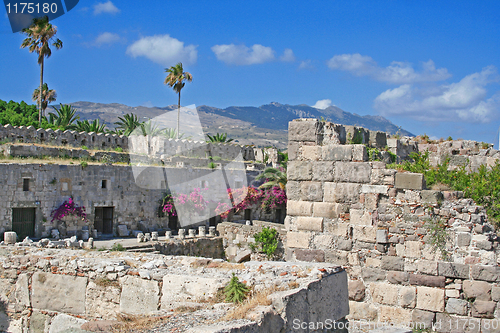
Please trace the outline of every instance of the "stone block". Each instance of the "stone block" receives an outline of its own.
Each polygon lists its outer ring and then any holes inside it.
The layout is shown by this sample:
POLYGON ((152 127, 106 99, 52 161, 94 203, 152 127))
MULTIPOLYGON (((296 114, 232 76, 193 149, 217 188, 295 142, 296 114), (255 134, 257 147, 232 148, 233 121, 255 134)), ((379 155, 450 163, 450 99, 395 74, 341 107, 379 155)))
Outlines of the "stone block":
POLYGON ((397 271, 388 271, 387 274, 387 281, 394 284, 407 284, 409 280, 409 274, 405 272, 397 271))
MULTIPOLYGON (((352 240, 338 239, 337 242, 337 248, 340 250, 346 251, 350 251, 352 248, 352 240)), ((499 295, 500 297, 500 292, 499 295)))
POLYGON ((333 223, 331 226, 331 233, 336 236, 341 237, 347 237, 350 233, 350 225, 347 223, 337 222, 339 223, 333 223))
POLYGON ((494 314, 496 306, 496 302, 476 300, 476 301, 471 304, 471 313, 473 317, 486 318, 494 318, 494 314))
POLYGON ((350 203, 355 203, 359 202, 361 185, 352 183, 335 183, 325 182, 323 186, 324 192, 324 202, 350 203))
POLYGON ((371 131, 370 129, 369 134, 369 144, 374 147, 380 148, 384 148, 387 144, 387 135, 385 132, 379 131, 371 131))
POLYGON ((320 182, 311 182, 307 181, 301 183, 301 200, 306 201, 319 201, 319 202, 323 201, 323 192, 322 183, 320 182))
POLYGON ((308 248, 309 246, 310 241, 311 237, 311 234, 307 232, 288 232, 287 235, 287 247, 290 248, 308 248))
POLYGON ((393 256, 383 256, 381 260, 381 267, 383 270, 394 271, 403 271, 404 269, 404 259, 399 257, 393 256))
POLYGON ((445 309, 447 313, 461 315, 467 315, 468 306, 468 302, 464 300, 453 298, 449 298, 446 305, 445 309))
POLYGON ((400 297, 399 302, 400 306, 407 308, 414 308, 416 304, 416 288, 414 287, 400 287, 400 297))
POLYGON ((313 216, 315 217, 328 218, 332 219, 333 218, 337 218, 339 215, 339 204, 335 203, 323 202, 314 202, 313 205, 313 216))
POLYGON ((471 278, 476 280, 480 280, 492 282, 500 282, 500 267, 487 266, 477 265, 471 265, 471 278))
POLYGON ((491 293, 491 297, 493 301, 500 301, 500 286, 492 286, 491 293))
POLYGON ((453 263, 445 262, 439 262, 438 265, 438 275, 448 277, 455 278, 468 279, 469 277, 469 265, 453 263))
POLYGON ((363 300, 365 296, 365 287, 364 283, 360 280, 352 280, 348 282, 349 300, 353 300, 358 302, 363 300))
POLYGON ((288 163, 287 172, 287 176, 288 180, 312 180, 312 166, 311 162, 307 161, 289 161, 288 163))
POLYGON ((421 251, 422 243, 419 241, 406 241, 405 244, 406 248, 405 249, 405 256, 408 258, 420 258, 421 256, 421 251))
POLYGON ((295 256, 298 261, 313 262, 324 262, 325 260, 325 254, 323 250, 318 250, 300 249, 296 249, 295 251, 294 249, 295 256))
POLYGON ((312 180, 315 181, 326 181, 330 182, 333 181, 334 177, 334 162, 315 162, 312 167, 313 169, 313 176, 312 180))
POLYGON ((334 146, 324 146, 322 150, 322 159, 325 161, 351 161, 352 159, 352 146, 350 145, 336 145, 334 146))
POLYGON ((329 263, 331 263, 342 266, 346 266, 348 263, 348 253, 350 253, 346 251, 334 250, 325 250, 325 261, 329 263))
POLYGON ((286 188, 287 200, 294 201, 299 201, 301 198, 301 187, 300 182, 296 181, 288 181, 286 185, 286 188))
POLYGON ((417 289, 417 303, 416 307, 419 309, 424 310, 436 312, 443 312, 445 308, 445 292, 443 289, 431 288, 432 287, 419 286, 417 289))
POLYGON ((389 187, 386 185, 371 185, 365 184, 361 186, 361 193, 374 193, 378 194, 387 195, 388 193, 389 187))
POLYGON ((460 291, 456 289, 446 289, 445 292, 446 297, 451 298, 459 298, 460 296, 460 291))
POLYGON ((445 286, 445 282, 446 278, 443 276, 433 276, 417 274, 411 274, 409 280, 411 285, 424 286, 433 287, 444 288, 445 286))
POLYGON ((297 229, 303 231, 315 231, 322 232, 323 230, 323 218, 319 217, 309 217, 299 216, 296 221, 297 229))
POLYGON ((451 332, 456 333, 479 333, 481 330, 481 323, 480 319, 468 317, 461 316, 451 315, 444 313, 437 313, 434 327, 436 332, 443 333, 447 333, 451 332))
POLYGON ((290 141, 289 139, 288 144, 288 157, 290 161, 296 160, 298 158, 299 146, 300 148, 299 142, 290 141))
POLYGON ((90 317, 99 318, 116 319, 116 316, 119 311, 119 306, 121 290, 119 285, 113 285, 103 286, 97 284, 91 279, 88 283, 86 293, 86 315, 90 317))
POLYGON ((375 243, 376 241, 376 227, 368 226, 354 226, 353 229, 353 239, 359 241, 371 243, 375 243))
POLYGON ((246 261, 250 261, 250 256, 251 258, 252 251, 248 250, 244 250, 240 252, 231 260, 236 263, 241 263, 246 261))
POLYGON ((364 267, 361 272, 364 281, 385 281, 386 279, 386 272, 383 270, 376 268, 364 267))
POLYGON ((441 202, 445 199, 441 191, 429 190, 422 190, 421 193, 422 202, 425 203, 432 203, 430 204, 441 202))
MULTIPOLYGON (((380 313, 379 318, 380 322, 387 322, 391 325, 403 324, 411 322, 411 310, 399 308, 397 308, 390 306, 380 306, 380 313)), ((370 331, 373 332, 375 331, 370 331)), ((402 331, 405 332, 407 331, 402 331)))
POLYGON ((377 243, 388 243, 388 230, 384 229, 378 229, 377 232, 376 239, 377 243))
POLYGON ((435 313, 433 312, 426 311, 424 310, 414 309, 412 313, 412 321, 415 325, 419 325, 414 328, 423 330, 431 328, 435 318, 435 313))
POLYGON ((350 211, 350 223, 354 225, 369 226, 373 225, 372 224, 372 216, 370 212, 366 211, 363 209, 355 209, 351 208, 350 211))
POLYGON ((372 169, 372 170, 370 183, 374 185, 390 185, 394 186, 395 182, 395 175, 398 171, 391 169, 374 169, 376 168, 372 169))
POLYGON ((85 300, 87 281, 87 277, 78 277, 40 272, 35 272, 32 277, 32 305, 35 309, 56 311, 74 314, 85 314, 85 300))
POLYGON ((290 122, 289 121, 288 132, 289 141, 306 141, 318 143, 318 135, 320 131, 324 124, 316 119, 298 119, 290 122))
POLYGON ((288 200, 287 203, 287 214, 291 216, 311 216, 312 214, 312 210, 313 204, 312 202, 302 201, 296 201, 288 200))
POLYGON ((83 333, 86 331, 80 330, 81 326, 87 322, 86 320, 78 318, 65 314, 57 314, 51 321, 50 327, 48 332, 51 333, 75 332, 79 332, 83 333))
POLYGON ((463 283, 463 290, 465 298, 475 298, 476 300, 489 301, 491 300, 491 288, 492 288, 491 284, 483 281, 478 281, 465 280, 463 283))
POLYGON ((120 283, 122 287, 122 291, 120 299, 120 312, 123 313, 135 315, 145 315, 150 314, 158 310, 160 297, 159 295, 160 291, 157 281, 152 281, 129 276, 126 276, 120 279, 120 283))
POLYGON ((303 145, 302 148, 302 157, 306 160, 315 161, 319 161, 317 160, 321 159, 322 153, 322 147, 320 146, 311 146, 303 145))
POLYGON ((469 246, 471 241, 471 234, 469 233, 458 233, 456 234, 457 240, 456 242, 457 246, 469 246))
POLYGON ((355 161, 362 161, 360 162, 368 161, 368 156, 366 146, 361 144, 355 144, 357 145, 352 145, 352 160, 355 161))
POLYGON ((377 308, 371 304, 363 302, 349 301, 349 308, 350 310, 348 318, 351 320, 358 320, 373 321, 377 319, 377 308))
POLYGON ((371 283, 370 286, 371 293, 373 302, 389 305, 396 305, 398 300, 399 291, 398 286, 385 283, 371 283))
POLYGON ((314 248, 319 249, 333 249, 334 247, 334 236, 327 234, 316 234, 313 239, 314 248))
POLYGON ((425 182, 423 174, 415 173, 405 173, 399 172, 395 174, 395 189, 402 189, 421 190, 425 188, 425 182))
MULTIPOLYGON (((218 278, 204 277, 192 275, 174 274, 168 274, 163 277, 162 282, 163 280, 161 303, 161 310, 168 310, 175 309, 178 305, 188 301, 195 302, 202 299, 207 299, 216 295, 219 289, 223 288, 230 279, 230 276, 223 278, 218 278)), ((158 304, 157 300, 155 304, 151 299, 152 304, 150 306, 151 309, 158 304)), ((156 283, 156 289, 158 286, 156 283)))
POLYGON ((437 261, 433 261, 421 259, 417 263, 417 268, 419 272, 424 274, 431 275, 437 275, 438 273, 438 263, 437 261))
POLYGON ((334 180, 339 182, 360 183, 369 183, 371 174, 371 165, 367 162, 338 162, 335 167, 334 180))

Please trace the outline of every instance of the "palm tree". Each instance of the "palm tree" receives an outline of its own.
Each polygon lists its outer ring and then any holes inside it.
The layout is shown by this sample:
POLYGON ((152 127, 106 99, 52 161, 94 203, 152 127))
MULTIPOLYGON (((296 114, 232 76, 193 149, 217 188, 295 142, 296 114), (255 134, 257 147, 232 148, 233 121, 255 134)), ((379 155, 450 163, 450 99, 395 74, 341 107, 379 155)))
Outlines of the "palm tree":
POLYGON ((169 73, 166 78, 164 83, 167 84, 174 89, 174 91, 178 93, 178 105, 177 126, 177 139, 179 139, 179 127, 180 107, 181 91, 185 84, 184 80, 185 81, 192 82, 192 75, 188 72, 184 72, 183 67, 180 61, 178 64, 167 69, 164 70, 169 73))
POLYGON ((41 97, 41 110, 42 114, 43 114, 48 105, 49 102, 53 102, 57 99, 57 95, 56 91, 52 89, 48 90, 48 86, 45 82, 43 85, 42 91, 40 94, 40 89, 36 88, 33 93, 32 98, 33 101, 38 101, 40 104, 40 95, 41 97))
POLYGON ((267 181, 259 187, 262 188, 271 188, 277 186, 284 190, 286 186, 287 180, 287 176, 286 172, 282 169, 277 169, 272 167, 268 167, 263 171, 264 172, 257 177, 256 176, 256 180, 264 179, 267 181))
POLYGON ((124 135, 129 136, 137 127, 142 125, 143 123, 139 121, 137 115, 130 113, 131 114, 126 114, 122 117, 118 117, 119 121, 114 124, 118 126, 114 130, 118 133, 123 133, 120 135, 124 135))
POLYGON ((40 76, 40 83, 38 104, 39 106, 39 124, 41 124, 43 114, 42 101, 43 82, 44 64, 44 58, 49 58, 51 54, 50 44, 57 49, 61 49, 63 45, 60 39, 54 37, 57 32, 57 27, 50 24, 47 16, 39 18, 34 18, 31 26, 22 30, 22 32, 28 36, 22 41, 21 48, 29 47, 30 53, 36 52, 38 55, 38 63, 41 69, 40 76))
POLYGON ((77 110, 70 105, 66 104, 64 106, 61 102, 58 110, 54 105, 53 108, 58 114, 49 113, 49 123, 59 127, 63 127, 65 129, 69 128, 76 121, 80 119, 79 115, 76 115, 77 110))
POLYGON ((233 141, 235 139, 230 139, 227 137, 227 133, 220 133, 222 134, 217 133, 217 134, 212 136, 208 134, 207 133, 207 137, 210 139, 206 141, 208 142, 212 142, 225 143, 229 143, 233 141))
POLYGON ((105 133, 106 131, 106 125, 99 122, 99 119, 96 119, 91 122, 89 120, 85 120, 81 121, 77 120, 77 124, 75 126, 75 124, 68 126, 68 130, 69 129, 75 130, 79 132, 84 132, 105 133))
POLYGON ((141 124, 133 134, 147 136, 149 135, 150 137, 162 135, 164 131, 164 130, 159 128, 156 123, 153 123, 150 119, 149 121, 141 124))

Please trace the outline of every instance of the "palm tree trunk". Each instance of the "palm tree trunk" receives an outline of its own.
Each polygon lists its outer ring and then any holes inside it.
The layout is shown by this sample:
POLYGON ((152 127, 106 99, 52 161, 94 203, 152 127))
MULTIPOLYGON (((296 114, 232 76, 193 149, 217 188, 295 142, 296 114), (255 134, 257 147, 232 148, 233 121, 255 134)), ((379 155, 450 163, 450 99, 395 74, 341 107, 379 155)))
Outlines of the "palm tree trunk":
POLYGON ((180 117, 180 105, 181 91, 179 90, 178 104, 178 108, 177 123, 177 130, 176 139, 179 139, 179 127, 180 119, 179 121, 180 117))
POLYGON ((38 104, 39 102, 39 125, 41 128, 42 116, 42 97, 43 79, 44 65, 44 61, 42 57, 42 60, 40 64, 41 68, 40 80, 39 99, 38 104))

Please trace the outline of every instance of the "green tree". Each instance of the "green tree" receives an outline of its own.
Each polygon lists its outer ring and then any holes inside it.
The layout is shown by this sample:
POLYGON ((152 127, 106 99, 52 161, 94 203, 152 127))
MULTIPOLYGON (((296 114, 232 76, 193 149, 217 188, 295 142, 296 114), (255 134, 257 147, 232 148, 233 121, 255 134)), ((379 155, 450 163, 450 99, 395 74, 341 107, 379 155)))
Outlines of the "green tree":
POLYGON ((63 45, 62 41, 59 39, 54 37, 57 32, 57 27, 50 24, 47 16, 40 18, 34 18, 31 26, 22 30, 22 32, 28 36, 23 41, 20 48, 24 48, 28 47, 31 53, 36 52, 38 55, 38 63, 40 66, 40 81, 38 105, 39 105, 39 124, 41 127, 43 112, 44 111, 42 101, 43 84, 44 64, 44 58, 49 58, 52 54, 50 46, 51 45, 57 49, 61 49, 63 45))
POLYGON ((130 113, 131 114, 126 114, 122 117, 118 117, 119 121, 114 124, 118 126, 114 129, 120 131, 120 135, 124 135, 129 136, 135 129, 143 124, 143 123, 139 121, 137 115, 130 113))
POLYGON ((267 181, 259 187, 262 188, 271 188, 275 186, 279 186, 283 191, 286 187, 287 179, 287 175, 285 170, 275 168, 271 167, 267 167, 260 175, 256 177, 256 181, 257 180, 265 179, 267 181))
POLYGON ((75 130, 79 132, 84 132, 105 133, 106 131, 106 125, 100 123, 99 119, 96 119, 91 122, 89 120, 85 120, 81 121, 77 120, 77 123, 69 126, 68 129, 75 130))
MULTIPOLYGON (((42 114, 44 114, 45 110, 50 102, 54 102, 57 98, 57 94, 55 90, 51 89, 49 89, 47 83, 44 83, 43 86, 41 97, 42 104, 41 105, 42 114)), ((32 98, 33 101, 39 101, 40 99, 40 92, 39 88, 36 88, 33 93, 32 98)))
POLYGON ((208 139, 207 142, 212 142, 225 143, 229 143, 233 141, 235 139, 230 139, 227 137, 227 133, 220 133, 222 134, 217 133, 217 134, 212 136, 208 134, 207 135, 208 139))
POLYGON ((148 136, 158 136, 163 134, 164 130, 159 128, 156 123, 154 123, 150 120, 146 122, 141 124, 134 133, 134 134, 139 135, 148 136))
POLYGON ((49 113, 49 117, 48 122, 53 125, 67 129, 74 125, 74 122, 80 119, 79 115, 76 115, 77 110, 72 107, 71 105, 65 104, 60 103, 59 109, 54 106, 52 107, 57 113, 49 113))
POLYGON ((185 85, 185 81, 192 82, 192 75, 188 72, 184 72, 184 70, 181 61, 179 63, 165 70, 168 74, 164 82, 164 83, 173 88, 173 89, 178 95, 178 104, 177 127, 177 139, 179 139, 179 126, 180 110, 181 90, 185 85))

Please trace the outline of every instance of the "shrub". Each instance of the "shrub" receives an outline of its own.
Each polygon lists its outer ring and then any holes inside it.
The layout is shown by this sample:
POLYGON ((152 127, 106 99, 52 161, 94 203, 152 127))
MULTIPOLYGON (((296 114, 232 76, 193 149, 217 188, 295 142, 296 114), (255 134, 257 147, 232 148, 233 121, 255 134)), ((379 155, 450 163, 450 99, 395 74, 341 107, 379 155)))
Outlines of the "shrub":
POLYGON ((272 258, 277 248, 278 244, 277 233, 276 229, 269 227, 263 227, 262 231, 258 233, 254 234, 254 237, 258 248, 267 255, 268 258, 272 258))
POLYGON ((84 145, 83 146, 82 144, 81 149, 86 150, 88 149, 88 147, 84 145))
POLYGON ((225 299, 227 302, 240 303, 247 298, 250 289, 246 285, 246 284, 239 281, 238 277, 236 277, 235 273, 232 273, 232 277, 231 279, 224 289, 225 299))
POLYGON ((117 152, 123 152, 123 148, 119 147, 116 147, 115 150, 117 152))
POLYGON ((82 169, 87 167, 88 165, 89 164, 85 161, 81 161, 80 164, 82 168, 82 169))
POLYGON ((123 245, 119 243, 115 243, 110 249, 112 251, 123 251, 127 250, 123 247, 123 245))

